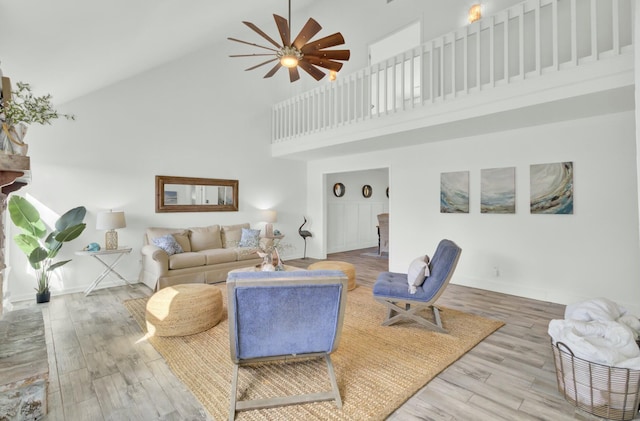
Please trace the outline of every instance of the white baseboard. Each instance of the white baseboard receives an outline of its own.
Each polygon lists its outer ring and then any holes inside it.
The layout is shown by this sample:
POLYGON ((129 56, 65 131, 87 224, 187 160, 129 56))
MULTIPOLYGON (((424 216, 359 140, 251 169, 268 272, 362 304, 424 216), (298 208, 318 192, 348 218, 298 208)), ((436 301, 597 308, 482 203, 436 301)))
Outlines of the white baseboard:
MULTIPOLYGON (((565 305, 585 301, 596 297, 582 295, 577 291, 562 290, 561 286, 557 286, 552 290, 520 285, 506 282, 476 278, 463 278, 454 276, 450 283, 471 287, 512 295, 565 305)), ((630 314, 640 315, 640 303, 624 299, 611 299, 628 310, 630 314)))

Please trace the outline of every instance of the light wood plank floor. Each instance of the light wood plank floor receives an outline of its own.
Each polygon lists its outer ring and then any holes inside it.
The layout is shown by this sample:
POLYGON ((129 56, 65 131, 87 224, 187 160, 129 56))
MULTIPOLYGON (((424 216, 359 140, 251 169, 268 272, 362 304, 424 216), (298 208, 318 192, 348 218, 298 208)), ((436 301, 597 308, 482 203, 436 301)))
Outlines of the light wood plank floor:
MULTIPOLYGON (((141 330, 121 303, 125 300, 147 296, 152 292, 142 284, 132 287, 125 286, 97 290, 87 297, 80 293, 54 296, 49 304, 39 305, 44 315, 47 345, 50 359, 49 420, 209 420, 209 416, 186 388, 174 376, 158 353, 142 337, 141 330)), ((388 420, 602 420, 575 408, 564 400, 557 390, 554 366, 547 331, 548 321, 553 318, 562 318, 565 306, 455 285, 451 284, 438 302, 444 306, 501 320, 507 324, 445 370, 390 416, 388 420)), ((377 249, 367 249, 329 255, 330 260, 348 261, 356 265, 358 285, 372 286, 379 272, 388 269, 387 259, 362 255, 377 249)), ((290 265, 305 267, 318 260, 308 258, 286 261, 290 265)), ((32 302, 18 303, 16 309, 37 304, 32 302)))

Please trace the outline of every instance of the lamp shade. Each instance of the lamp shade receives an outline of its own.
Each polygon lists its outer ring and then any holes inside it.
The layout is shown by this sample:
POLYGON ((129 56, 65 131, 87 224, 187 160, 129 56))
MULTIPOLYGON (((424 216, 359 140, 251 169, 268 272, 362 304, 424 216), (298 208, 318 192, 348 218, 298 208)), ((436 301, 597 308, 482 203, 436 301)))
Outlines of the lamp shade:
POLYGON ((261 220, 268 223, 272 223, 277 222, 277 212, 274 210, 262 210, 261 213, 261 220))
POLYGON ((96 223, 96 230, 109 230, 122 228, 126 227, 125 215, 123 211, 114 212, 110 211, 108 212, 102 212, 98 213, 96 223))

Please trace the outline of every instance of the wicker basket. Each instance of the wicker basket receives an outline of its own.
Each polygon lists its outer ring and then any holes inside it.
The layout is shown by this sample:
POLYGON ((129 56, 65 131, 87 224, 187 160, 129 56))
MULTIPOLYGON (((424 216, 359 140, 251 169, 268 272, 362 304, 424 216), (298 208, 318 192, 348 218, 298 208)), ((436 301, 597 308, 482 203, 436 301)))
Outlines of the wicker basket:
POLYGON ((638 415, 640 399, 640 371, 623 368, 607 366, 595 363, 576 357, 568 347, 560 341, 555 344, 552 343, 558 388, 568 402, 581 409, 597 416, 613 420, 632 420, 638 415))

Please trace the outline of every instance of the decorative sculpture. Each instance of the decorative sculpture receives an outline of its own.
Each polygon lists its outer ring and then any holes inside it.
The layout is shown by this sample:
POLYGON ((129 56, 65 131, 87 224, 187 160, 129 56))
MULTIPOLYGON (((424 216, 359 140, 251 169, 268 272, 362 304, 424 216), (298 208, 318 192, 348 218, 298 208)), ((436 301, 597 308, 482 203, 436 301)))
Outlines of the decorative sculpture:
POLYGON ((308 237, 312 237, 312 233, 310 231, 306 230, 302 230, 303 226, 307 223, 307 219, 303 215, 304 220, 303 224, 299 227, 298 232, 299 234, 303 239, 305 243, 304 250, 304 255, 303 259, 306 259, 306 241, 308 237))

